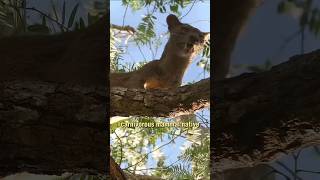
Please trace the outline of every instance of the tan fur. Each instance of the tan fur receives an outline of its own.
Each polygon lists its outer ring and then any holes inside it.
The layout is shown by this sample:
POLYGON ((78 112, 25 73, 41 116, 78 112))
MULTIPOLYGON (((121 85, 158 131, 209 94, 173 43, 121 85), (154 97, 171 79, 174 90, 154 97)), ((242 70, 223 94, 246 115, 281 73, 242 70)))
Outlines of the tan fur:
POLYGON ((141 68, 139 70, 127 73, 110 73, 110 87, 117 87, 155 89, 167 89, 176 88, 180 86, 184 74, 188 66, 196 54, 199 53, 208 37, 209 33, 204 33, 193 27, 187 24, 184 24, 179 21, 177 17, 173 15, 168 15, 167 20, 168 28, 170 32, 170 37, 165 47, 165 49, 160 59, 161 60, 155 60, 148 63, 141 68))

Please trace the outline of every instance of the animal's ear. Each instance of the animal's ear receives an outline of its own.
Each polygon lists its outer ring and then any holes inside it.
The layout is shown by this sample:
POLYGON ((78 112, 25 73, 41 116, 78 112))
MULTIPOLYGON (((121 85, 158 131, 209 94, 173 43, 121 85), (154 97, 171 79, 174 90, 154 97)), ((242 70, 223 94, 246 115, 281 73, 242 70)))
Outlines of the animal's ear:
POLYGON ((208 41, 210 38, 210 32, 205 32, 203 33, 204 39, 204 41, 208 41))
POLYGON ((168 15, 166 20, 168 25, 168 29, 170 30, 174 27, 178 25, 181 25, 182 24, 176 16, 172 14, 168 15))

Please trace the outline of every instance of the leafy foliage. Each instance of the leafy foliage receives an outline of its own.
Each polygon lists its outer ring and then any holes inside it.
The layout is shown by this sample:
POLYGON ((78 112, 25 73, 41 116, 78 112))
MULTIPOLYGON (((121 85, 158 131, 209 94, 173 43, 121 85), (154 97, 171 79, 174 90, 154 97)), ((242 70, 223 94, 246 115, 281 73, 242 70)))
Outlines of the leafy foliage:
POLYGON ((2 0, 4 1, 0 1, 0 37, 10 35, 14 33, 20 33, 25 31, 25 11, 14 7, 19 6, 23 6, 25 2, 26 1, 20 0, 2 0))
MULTIPOLYGON (((33 7, 27 7, 25 0, 5 0, 0 2, 0 38, 1 34, 8 35, 25 33, 32 34, 47 34, 59 32, 63 32, 82 29, 87 26, 84 20, 84 17, 78 17, 78 14, 80 3, 75 3, 73 7, 70 12, 69 16, 67 16, 67 9, 66 0, 64 0, 62 4, 61 11, 58 11, 57 5, 57 1, 51 0, 51 10, 49 10, 50 13, 43 12, 33 7), (31 24, 27 22, 27 14, 32 11, 40 15, 42 21, 31 24), (58 26, 59 31, 55 30, 58 26)), ((102 15, 98 14, 94 16, 89 13, 87 17, 88 25, 93 23, 102 15)))
POLYGON ((320 35, 320 12, 319 8, 314 6, 313 0, 283 0, 279 3, 278 8, 278 12, 280 13, 284 13, 289 14, 298 18, 300 27, 303 28, 308 27, 310 31, 311 32, 318 36, 320 35))
POLYGON ((155 123, 162 121, 157 118, 139 117, 141 118, 130 118, 126 120, 117 123, 117 128, 112 130, 114 132, 111 136, 112 140, 112 156, 116 161, 127 165, 127 170, 132 173, 135 173, 135 171, 141 169, 145 169, 146 163, 148 159, 149 152, 147 152, 147 147, 151 148, 155 148, 158 138, 162 141, 165 135, 171 134, 175 134, 176 129, 171 127, 156 128, 134 127, 128 127, 130 123, 144 123, 150 126, 155 123), (123 127, 118 123, 127 124, 127 127, 123 127))
POLYGON ((154 20, 158 19, 157 18, 151 14, 147 14, 142 20, 142 21, 138 26, 137 31, 138 29, 137 35, 135 39, 136 42, 145 45, 148 41, 149 43, 150 39, 155 37, 154 26, 154 20))
POLYGON ((120 39, 115 36, 115 32, 111 27, 110 29, 110 66, 111 72, 116 72, 120 71, 119 65, 119 61, 123 58, 121 58, 121 54, 123 54, 123 49, 121 47, 117 47, 117 43, 119 43, 120 39))
POLYGON ((270 60, 266 60, 264 64, 262 65, 248 65, 247 68, 250 72, 255 72, 257 73, 269 70, 272 66, 272 64, 270 60))
POLYGON ((174 144, 176 139, 193 135, 194 130, 186 128, 168 127, 158 128, 132 127, 128 127, 131 124, 144 123, 150 126, 155 123, 172 122, 168 120, 157 118, 139 117, 141 118, 130 118, 111 124, 112 140, 112 155, 119 164, 125 165, 127 171, 133 174, 144 172, 144 174, 148 172, 155 176, 159 176, 166 179, 194 179, 208 176, 209 172, 209 134, 206 134, 204 139, 199 140, 200 144, 193 144, 185 150, 179 158, 180 164, 173 164, 169 166, 165 165, 167 157, 162 153, 161 148, 170 144, 174 144), (157 160, 156 167, 152 170, 147 168, 147 162, 151 159, 151 155, 156 162, 157 160), (127 127, 123 127, 125 123, 127 127))

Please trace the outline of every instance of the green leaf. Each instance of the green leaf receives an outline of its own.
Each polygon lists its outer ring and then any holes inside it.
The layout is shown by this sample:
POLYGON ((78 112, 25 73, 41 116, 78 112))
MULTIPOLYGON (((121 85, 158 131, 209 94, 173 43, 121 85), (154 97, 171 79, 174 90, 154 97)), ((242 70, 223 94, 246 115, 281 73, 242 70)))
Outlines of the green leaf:
POLYGON ((65 12, 66 8, 66 3, 64 0, 62 11, 62 23, 64 26, 65 22, 65 14, 66 10, 65 12))
POLYGON ((83 18, 81 16, 80 21, 80 29, 84 29, 85 28, 85 24, 83 18))
POLYGON ((178 11, 178 5, 176 4, 172 5, 171 4, 170 9, 171 11, 177 13, 178 11))
POLYGON ((179 0, 180 3, 179 4, 181 7, 182 9, 184 7, 183 0, 179 0))
POLYGON ((75 7, 73 9, 69 18, 68 24, 68 28, 72 27, 76 14, 79 6, 79 3, 77 3, 75 7))
POLYGON ((80 23, 76 22, 74 28, 74 30, 79 30, 80 29, 79 24, 80 23))
POLYGON ((145 4, 146 6, 151 4, 152 1, 150 0, 145 0, 145 4))
POLYGON ((144 24, 140 24, 138 27, 138 30, 142 32, 145 32, 146 30, 146 26, 144 24))
POLYGON ((165 6, 161 6, 159 9, 161 13, 165 13, 166 11, 166 10, 165 6))
POLYGON ((128 1, 126 0, 122 0, 122 5, 124 5, 124 6, 128 4, 128 1))

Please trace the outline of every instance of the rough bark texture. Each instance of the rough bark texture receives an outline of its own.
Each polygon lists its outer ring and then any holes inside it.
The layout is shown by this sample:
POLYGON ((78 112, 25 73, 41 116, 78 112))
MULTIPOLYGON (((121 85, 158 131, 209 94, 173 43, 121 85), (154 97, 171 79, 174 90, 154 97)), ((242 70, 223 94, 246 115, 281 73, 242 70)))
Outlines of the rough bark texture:
POLYGON ((243 75, 214 83, 214 98, 215 100, 213 117, 213 137, 214 141, 212 146, 213 172, 234 168, 250 166, 276 159, 281 155, 314 144, 320 144, 320 50, 308 54, 292 57, 289 61, 276 66, 264 73, 252 73, 243 75))
MULTIPOLYGON (((108 86, 106 79, 109 69, 105 61, 106 38, 105 28, 108 21, 105 16, 94 25, 82 31, 58 34, 53 36, 23 36, 2 38, 0 42, 0 164, 0 177, 23 171, 39 174, 54 174, 58 175, 64 172, 83 173, 105 173, 108 155, 106 133, 106 107, 109 100, 105 89, 87 88, 93 86, 108 86), (83 86, 74 86, 69 83, 80 84, 83 86)), ((208 81, 195 86, 187 86, 169 94, 162 92, 143 92, 139 95, 140 90, 116 90, 118 94, 111 96, 118 100, 113 109, 115 110, 112 115, 124 115, 173 116, 202 108, 209 104, 209 79, 208 81), (134 105, 133 108, 128 108, 128 104, 134 105), (192 98, 196 91, 198 95, 192 98), (125 113, 132 110, 131 114, 125 113)), ((114 173, 122 174, 116 163, 111 163, 111 169, 119 171, 114 173)))
POLYGON ((107 167, 107 127, 106 111, 109 100, 107 96, 106 86, 108 70, 105 60, 107 56, 105 52, 106 27, 109 22, 105 16, 96 23, 81 31, 71 32, 45 36, 40 35, 28 36, 7 37, 0 40, 0 168, 0 176, 3 176, 23 171, 39 174, 53 174, 58 175, 65 172, 98 174, 105 174, 107 167))
POLYGON ((271 166, 264 164, 259 164, 259 165, 252 167, 246 167, 231 169, 226 169, 225 171, 218 173, 213 174, 213 176, 212 180, 276 180, 276 174, 274 170, 271 166))
POLYGON ((98 174, 96 173, 104 174, 106 170, 107 155, 106 122, 106 90, 102 88, 88 88, 70 85, 65 85, 35 81, 34 82, 10 81, 10 82, 0 82, 0 171, 0 176, 3 176, 23 171, 39 174, 53 174, 57 175, 67 172, 98 174))
MULTIPOLYGON (((213 131, 213 171, 219 171, 234 168, 250 166, 275 159, 280 155, 313 144, 320 144, 320 50, 309 54, 293 57, 290 61, 277 66, 266 72, 257 74, 248 74, 214 83, 214 98, 213 131)), ((104 173, 106 169, 107 156, 106 121, 105 115, 108 99, 105 88, 90 88, 65 84, 47 83, 43 81, 0 81, 0 177, 22 171, 27 171, 33 173, 60 174, 67 171, 74 172, 104 173)), ((110 95, 111 101, 111 116, 127 116, 134 115, 172 117, 197 110, 209 105, 209 79, 191 85, 185 86, 171 92, 157 90, 153 91, 137 90, 118 88, 113 89, 110 95)))
POLYGON ((114 160, 111 156, 110 158, 110 175, 113 179, 120 180, 126 180, 126 178, 125 174, 120 167, 114 160))
POLYGON ((204 108, 209 106, 210 96, 210 79, 204 79, 194 84, 181 87, 173 91, 149 90, 138 89, 116 88, 112 88, 110 98, 111 99, 110 110, 111 116, 128 116, 135 115, 140 116, 163 117, 175 117, 184 114, 188 114, 200 109, 204 108))

